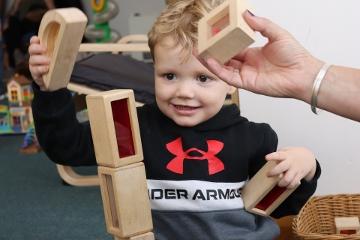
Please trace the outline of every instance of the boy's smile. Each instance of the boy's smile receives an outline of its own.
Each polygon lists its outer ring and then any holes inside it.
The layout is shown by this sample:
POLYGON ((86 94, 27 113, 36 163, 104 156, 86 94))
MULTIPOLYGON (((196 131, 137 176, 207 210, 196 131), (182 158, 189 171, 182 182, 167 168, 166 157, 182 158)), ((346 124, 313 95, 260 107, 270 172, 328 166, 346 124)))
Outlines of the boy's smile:
POLYGON ((184 57, 184 52, 180 44, 175 45, 171 37, 166 37, 155 46, 154 53, 155 79, 155 86, 156 100, 160 110, 168 117, 181 126, 191 127, 207 120, 214 116, 221 108, 224 102, 226 95, 234 89, 218 78, 202 65, 194 55, 190 55, 188 58, 184 57))

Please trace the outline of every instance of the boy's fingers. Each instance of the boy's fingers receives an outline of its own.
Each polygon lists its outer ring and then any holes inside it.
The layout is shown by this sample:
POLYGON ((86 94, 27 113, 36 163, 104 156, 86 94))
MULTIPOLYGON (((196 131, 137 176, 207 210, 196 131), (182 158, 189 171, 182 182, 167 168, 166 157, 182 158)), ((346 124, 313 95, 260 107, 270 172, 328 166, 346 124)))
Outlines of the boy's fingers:
POLYGON ((283 151, 276 151, 278 152, 274 152, 266 155, 265 158, 267 160, 271 160, 269 161, 273 160, 282 161, 286 159, 287 157, 286 153, 283 151))
POLYGON ((49 66, 38 66, 37 69, 38 67, 38 72, 42 74, 40 75, 42 75, 46 74, 49 70, 49 66))
POLYGON ((295 177, 296 173, 294 171, 288 170, 281 179, 278 184, 279 187, 286 187, 292 182, 295 177))
POLYGON ((301 180, 301 179, 299 175, 300 174, 298 174, 289 185, 288 188, 294 188, 298 186, 299 184, 300 186, 301 180))
POLYGON ((40 41, 39 37, 35 36, 32 36, 34 37, 31 37, 30 42, 30 44, 35 43, 40 43, 40 41))
POLYGON ((301 178, 300 173, 297 173, 292 180, 287 187, 290 188, 294 188, 298 186, 299 184, 300 186, 301 178))
POLYGON ((268 175, 269 177, 274 176, 281 174, 285 172, 289 169, 289 163, 287 161, 283 161, 278 164, 272 169, 268 172, 268 175))
POLYGON ((31 69, 32 76, 34 80, 37 80, 42 78, 42 75, 46 74, 49 70, 49 67, 47 66, 30 66, 30 71, 31 69))
POLYGON ((31 44, 28 49, 28 53, 29 51, 30 55, 39 54, 44 54, 46 52, 46 48, 43 46, 39 44, 31 44))
POLYGON ((37 65, 46 65, 50 64, 50 60, 47 56, 39 55, 34 55, 29 58, 29 64, 32 65, 36 66, 37 65))

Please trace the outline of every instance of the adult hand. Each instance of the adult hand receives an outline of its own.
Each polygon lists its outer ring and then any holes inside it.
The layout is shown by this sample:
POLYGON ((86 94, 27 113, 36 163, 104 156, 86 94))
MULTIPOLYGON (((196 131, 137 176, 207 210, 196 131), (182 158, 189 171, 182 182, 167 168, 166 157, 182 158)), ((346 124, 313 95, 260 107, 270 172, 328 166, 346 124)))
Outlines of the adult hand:
POLYGON ((215 59, 211 58, 202 61, 217 76, 231 85, 257 93, 275 97, 290 97, 299 99, 308 102, 310 101, 313 81, 315 78, 323 63, 319 60, 315 58, 303 47, 288 32, 269 20, 264 18, 257 17, 248 12, 243 14, 246 21, 252 29, 259 32, 268 39, 268 43, 262 47, 248 48, 233 58, 224 65, 219 64, 215 59))

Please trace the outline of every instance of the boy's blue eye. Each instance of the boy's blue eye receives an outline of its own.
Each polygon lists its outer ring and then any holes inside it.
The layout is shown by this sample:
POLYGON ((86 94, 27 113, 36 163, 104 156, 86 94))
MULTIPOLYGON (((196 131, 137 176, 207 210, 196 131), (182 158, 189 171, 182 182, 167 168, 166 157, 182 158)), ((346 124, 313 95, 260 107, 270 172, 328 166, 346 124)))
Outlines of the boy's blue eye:
POLYGON ((168 80, 174 80, 176 78, 175 74, 171 73, 168 73, 164 74, 164 77, 168 80))

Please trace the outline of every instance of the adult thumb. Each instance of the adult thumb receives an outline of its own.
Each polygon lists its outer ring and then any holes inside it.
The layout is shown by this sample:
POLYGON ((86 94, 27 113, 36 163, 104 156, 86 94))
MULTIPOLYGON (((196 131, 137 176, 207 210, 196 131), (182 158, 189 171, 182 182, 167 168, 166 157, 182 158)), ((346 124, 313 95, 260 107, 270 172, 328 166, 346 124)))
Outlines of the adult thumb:
POLYGON ((253 30, 261 33, 261 35, 269 39, 270 43, 271 42, 281 39, 290 35, 287 31, 282 28, 268 19, 262 17, 258 17, 254 15, 249 11, 245 11, 244 15, 243 15, 245 20, 248 24, 253 30))

